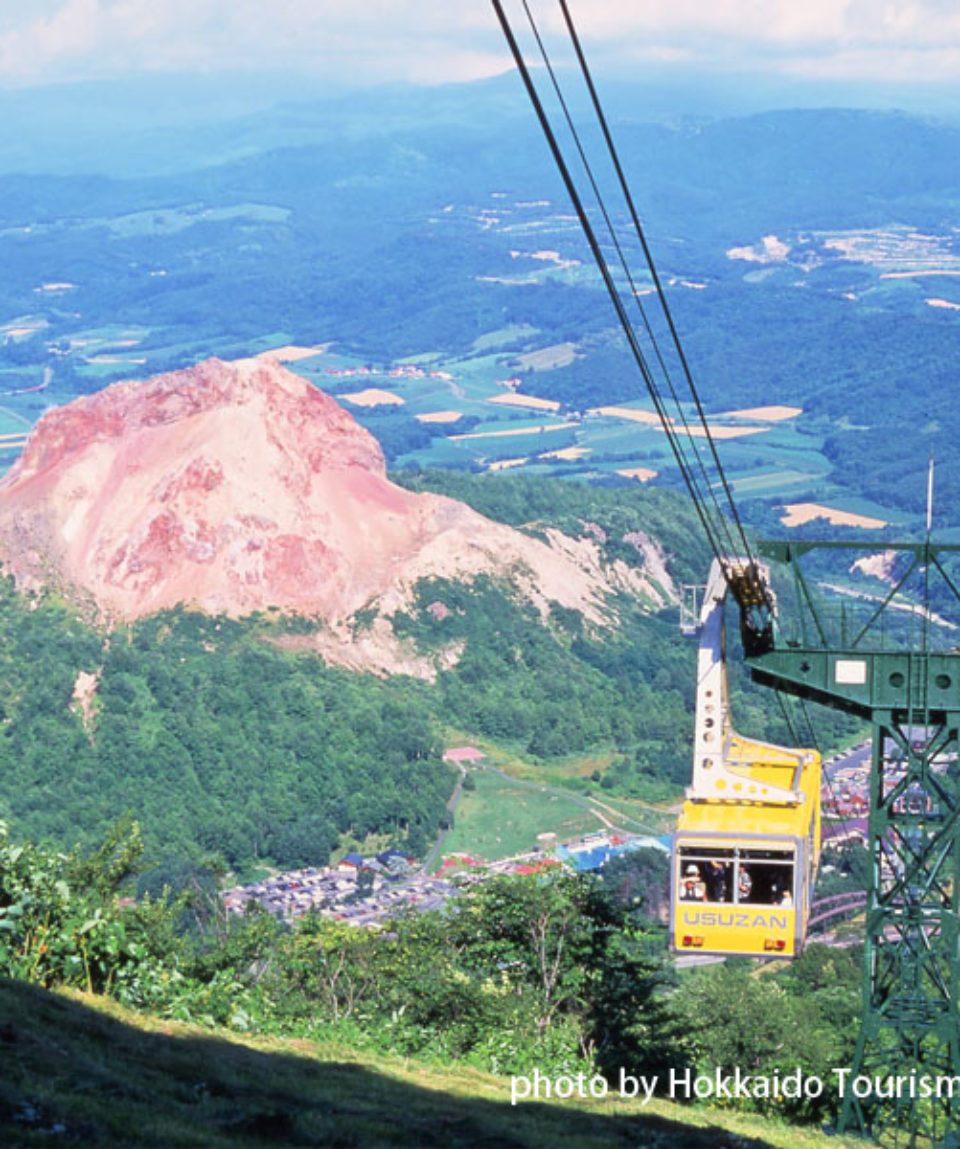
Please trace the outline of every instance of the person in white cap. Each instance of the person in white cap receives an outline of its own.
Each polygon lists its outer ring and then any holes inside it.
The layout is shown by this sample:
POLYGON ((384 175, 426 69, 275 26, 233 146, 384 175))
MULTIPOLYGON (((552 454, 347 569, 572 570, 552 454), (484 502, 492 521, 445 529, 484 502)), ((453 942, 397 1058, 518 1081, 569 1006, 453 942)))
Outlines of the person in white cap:
POLYGON ((707 901, 706 885, 702 879, 698 866, 691 863, 686 868, 682 886, 681 896, 683 900, 692 901, 707 901))

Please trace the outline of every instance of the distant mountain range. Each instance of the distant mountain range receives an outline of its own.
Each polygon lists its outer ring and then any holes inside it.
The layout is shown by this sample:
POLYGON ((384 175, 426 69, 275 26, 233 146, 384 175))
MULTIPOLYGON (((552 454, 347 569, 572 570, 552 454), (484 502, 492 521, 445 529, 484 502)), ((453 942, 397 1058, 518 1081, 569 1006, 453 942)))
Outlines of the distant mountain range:
MULTIPOLYGON (((101 109, 67 141, 73 115, 56 120, 70 90, 3 96, 35 117, 36 137, 0 140, 0 166, 70 173, 0 175, 0 384, 5 434, 33 422, 48 402, 62 402, 119 378, 181 368, 216 354, 227 360, 287 344, 333 343, 338 351, 377 367, 414 358, 457 366, 458 387, 517 374, 522 392, 575 410, 638 398, 641 387, 613 329, 612 314, 515 76, 475 85, 335 94, 308 100, 294 90, 280 107, 220 91, 191 116, 190 92, 145 87, 143 131, 133 137, 130 110, 107 117, 107 94, 91 88, 76 106, 101 109), (91 174, 79 175, 87 147, 91 174)), ((960 529, 958 465, 951 425, 960 337, 960 151, 956 126, 895 112, 820 109, 727 116, 667 116, 650 91, 617 89, 611 101, 620 149, 705 402, 712 411, 777 403, 799 408, 795 442, 734 441, 726 453, 752 520, 766 527, 790 498, 835 503, 906 530, 922 514, 923 472, 931 448, 939 461, 942 524, 960 529)), ((417 455, 415 426, 408 417, 392 457, 447 465, 433 442, 417 455)), ((616 440, 620 469, 649 465, 647 446, 616 440)), ((668 461, 653 460, 659 482, 675 482, 668 461)), ((377 432, 376 412, 359 416, 377 432)))

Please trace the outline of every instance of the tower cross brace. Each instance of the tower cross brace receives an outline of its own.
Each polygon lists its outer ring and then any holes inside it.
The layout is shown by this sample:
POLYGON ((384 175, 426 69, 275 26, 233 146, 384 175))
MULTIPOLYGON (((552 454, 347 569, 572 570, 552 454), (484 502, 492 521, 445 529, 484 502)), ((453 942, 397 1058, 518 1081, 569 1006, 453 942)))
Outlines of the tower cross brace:
POLYGON ((960 747, 960 651, 929 649, 931 575, 937 577, 941 596, 960 608, 960 592, 943 566, 944 554, 960 548, 922 544, 883 545, 897 552, 903 569, 888 596, 863 605, 867 621, 852 626, 849 612, 840 612, 840 627, 825 615, 800 567, 800 558, 811 550, 837 548, 865 550, 862 543, 763 543, 763 556, 785 563, 794 576, 796 635, 785 639, 774 619, 764 642, 745 641, 746 661, 755 682, 855 715, 871 723, 872 749, 867 845, 869 858, 861 1027, 843 1094, 839 1131, 860 1133, 896 1147, 960 1147, 960 747), (911 578, 922 578, 924 596, 918 624, 920 643, 890 636, 891 612, 903 607, 903 592, 911 578))

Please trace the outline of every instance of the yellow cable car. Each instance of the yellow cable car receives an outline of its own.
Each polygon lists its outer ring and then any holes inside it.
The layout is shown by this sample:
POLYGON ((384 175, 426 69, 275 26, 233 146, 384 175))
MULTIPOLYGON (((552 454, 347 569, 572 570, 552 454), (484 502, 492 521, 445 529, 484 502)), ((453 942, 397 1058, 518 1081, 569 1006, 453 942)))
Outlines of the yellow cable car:
POLYGON ((671 944, 675 952, 764 957, 796 957, 802 951, 820 850, 820 755, 811 750, 785 748, 745 738, 734 731, 729 716, 723 629, 727 582, 719 563, 713 563, 697 630, 700 637, 693 779, 675 831, 671 877, 671 944))

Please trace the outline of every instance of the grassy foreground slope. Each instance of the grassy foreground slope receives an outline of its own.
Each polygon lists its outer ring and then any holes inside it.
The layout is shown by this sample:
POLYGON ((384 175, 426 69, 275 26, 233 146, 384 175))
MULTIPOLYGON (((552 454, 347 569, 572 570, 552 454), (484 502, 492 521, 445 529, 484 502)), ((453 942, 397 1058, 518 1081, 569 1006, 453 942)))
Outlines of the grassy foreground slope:
POLYGON ((612 1100, 509 1105, 509 1081, 473 1070, 432 1067, 405 1060, 354 1054, 345 1048, 299 1041, 244 1037, 135 1014, 105 999, 68 991, 52 992, 14 981, 0 980, 0 1142, 8 1147, 71 1143, 102 1146, 202 1146, 316 1145, 376 1149, 380 1146, 443 1147, 450 1149, 550 1149, 561 1144, 587 1149, 683 1146, 692 1149, 843 1149, 852 1142, 753 1117, 655 1101, 644 1109, 636 1102, 612 1100))

